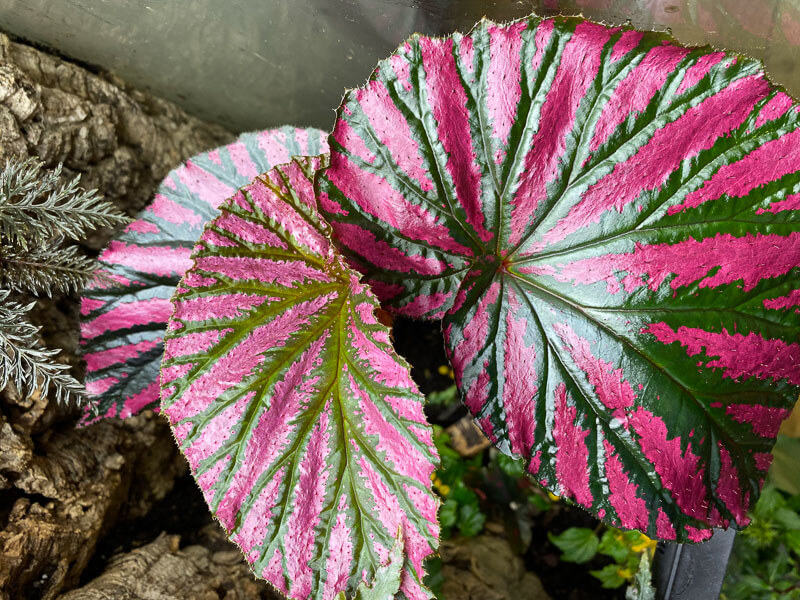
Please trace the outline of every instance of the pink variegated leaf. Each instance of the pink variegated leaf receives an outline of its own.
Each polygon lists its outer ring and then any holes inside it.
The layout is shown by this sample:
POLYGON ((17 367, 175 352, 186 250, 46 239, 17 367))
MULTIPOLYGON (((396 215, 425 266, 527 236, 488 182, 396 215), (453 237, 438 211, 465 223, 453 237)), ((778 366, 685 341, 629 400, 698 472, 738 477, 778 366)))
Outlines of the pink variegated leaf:
POLYGON ((213 513, 242 550, 254 571, 290 598, 332 600, 342 591, 348 596, 391 585, 392 548, 402 539, 402 569, 397 597, 415 600, 431 597, 422 584, 424 558, 436 548, 438 536, 437 506, 430 479, 438 458, 422 408, 423 400, 410 376, 408 365, 392 351, 388 329, 376 320, 377 300, 337 253, 329 237, 330 227, 318 217, 311 178, 319 159, 300 159, 272 170, 238 192, 207 227, 193 253, 193 264, 173 296, 174 312, 168 325, 162 369, 162 408, 213 513))
POLYGON ((528 19, 505 25, 483 21, 470 34, 438 39, 413 36, 382 64, 364 87, 347 93, 331 137, 331 166, 318 177, 318 200, 341 245, 382 300, 401 315, 444 320, 445 339, 462 397, 484 431, 503 451, 526 458, 529 472, 554 493, 569 497, 606 522, 663 539, 700 541, 716 526, 743 526, 760 490, 778 427, 797 397, 800 380, 800 221, 800 118, 796 102, 770 84, 757 61, 735 55, 681 47, 665 35, 608 27, 576 19, 528 19))
POLYGON ((162 183, 153 201, 121 235, 110 243, 99 258, 110 281, 84 290, 82 301, 81 347, 87 365, 86 388, 98 401, 99 416, 86 413, 85 420, 113 417, 127 417, 158 404, 158 374, 163 348, 164 329, 171 310, 169 299, 181 277, 191 263, 190 253, 206 222, 218 214, 218 205, 258 175, 294 156, 328 152, 321 130, 284 127, 279 129, 243 134, 232 144, 195 156, 169 174, 162 183))

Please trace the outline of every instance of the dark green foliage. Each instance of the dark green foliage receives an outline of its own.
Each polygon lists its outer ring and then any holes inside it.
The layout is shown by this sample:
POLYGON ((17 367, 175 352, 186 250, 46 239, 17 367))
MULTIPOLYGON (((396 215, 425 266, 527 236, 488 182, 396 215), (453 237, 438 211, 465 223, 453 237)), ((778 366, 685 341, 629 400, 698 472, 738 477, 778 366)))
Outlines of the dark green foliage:
POLYGON ((80 239, 93 229, 126 223, 128 219, 110 203, 104 201, 93 191, 79 189, 79 177, 62 184, 60 166, 52 171, 45 170, 39 162, 29 159, 19 163, 7 162, 0 174, 0 389, 4 389, 10 382, 27 398, 39 390, 46 392, 49 387, 58 402, 86 401, 84 387, 68 373, 69 365, 57 363, 53 359, 59 351, 39 347, 39 328, 28 321, 27 314, 34 305, 11 301, 14 293, 52 296, 54 292, 67 293, 78 290, 95 277, 96 262, 83 254, 77 246, 64 246, 65 239, 80 239))
POLYGON ((435 427, 434 440, 441 459, 441 466, 437 471, 433 481, 436 491, 444 500, 439 512, 439 519, 442 530, 442 537, 446 539, 456 530, 463 536, 470 537, 477 535, 483 530, 486 518, 480 507, 480 501, 477 494, 464 480, 481 468, 481 455, 465 460, 449 444, 450 436, 439 427, 435 427))
POLYGON ((457 389, 455 385, 451 385, 451 386, 443 390, 433 392, 428 395, 426 404, 429 406, 449 406, 458 401, 457 389))
POLYGON ((725 600, 800 600, 800 494, 791 496, 769 485, 764 488, 759 500, 751 514, 752 525, 737 535, 721 597, 725 600))
POLYGON ((600 524, 597 529, 593 530, 587 528, 571 527, 559 535, 548 534, 549 540, 562 551, 561 559, 567 562, 584 563, 589 562, 598 554, 610 557, 614 562, 590 573, 599 580, 604 588, 617 588, 631 582, 628 595, 636 600, 649 598, 652 593, 650 565, 650 555, 655 547, 655 542, 637 531, 624 531, 612 527, 606 528, 600 524), (602 535, 598 535, 600 529, 605 529, 602 535))
POLYGON ((599 539, 593 530, 587 528, 577 527, 573 527, 568 529, 559 535, 548 534, 550 541, 556 545, 562 552, 561 560, 568 562, 583 563, 587 562, 595 556, 599 545, 599 539))

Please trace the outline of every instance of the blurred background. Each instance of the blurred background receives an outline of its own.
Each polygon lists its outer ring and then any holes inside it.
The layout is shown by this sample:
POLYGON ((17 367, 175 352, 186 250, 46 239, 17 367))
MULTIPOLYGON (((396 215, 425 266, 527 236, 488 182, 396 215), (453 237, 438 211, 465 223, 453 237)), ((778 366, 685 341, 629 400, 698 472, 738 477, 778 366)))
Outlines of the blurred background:
POLYGON ((328 129, 344 89, 362 84, 376 63, 411 33, 442 34, 458 29, 465 31, 484 15, 495 20, 510 20, 534 12, 542 15, 577 14, 609 24, 629 23, 638 28, 669 30, 683 43, 741 51, 764 60, 772 79, 800 97, 800 80, 795 69, 800 53, 800 0, 261 0, 0 0, 0 29, 17 38, 38 44, 71 58, 115 73, 129 83, 175 102, 190 113, 238 132, 286 124, 307 125, 328 129))

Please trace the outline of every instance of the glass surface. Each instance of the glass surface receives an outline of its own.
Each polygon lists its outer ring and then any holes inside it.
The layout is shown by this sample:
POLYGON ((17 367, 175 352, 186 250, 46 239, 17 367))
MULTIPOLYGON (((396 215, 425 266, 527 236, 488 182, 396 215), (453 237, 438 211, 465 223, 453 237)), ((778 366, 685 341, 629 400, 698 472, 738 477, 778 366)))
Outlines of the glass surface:
POLYGON ((311 125, 329 129, 344 89, 362 84, 378 60, 386 56, 410 33, 445 34, 457 28, 465 31, 484 14, 498 21, 516 18, 534 11, 542 15, 583 13, 585 17, 611 24, 629 23, 640 28, 665 30, 668 26, 683 44, 707 44, 764 58, 770 77, 800 97, 800 80, 796 68, 800 51, 800 0, 502 0, 494 1, 464 0, 0 0, 0 28, 18 37, 47 45, 70 57, 113 71, 130 83, 173 101, 192 113, 238 131, 284 124, 311 125))

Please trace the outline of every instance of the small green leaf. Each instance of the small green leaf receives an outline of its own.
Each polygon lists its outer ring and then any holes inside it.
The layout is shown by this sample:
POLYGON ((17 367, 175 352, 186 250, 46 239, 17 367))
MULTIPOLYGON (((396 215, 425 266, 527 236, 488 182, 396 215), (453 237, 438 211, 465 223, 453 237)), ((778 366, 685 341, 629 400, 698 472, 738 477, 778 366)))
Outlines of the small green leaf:
POLYGON ((443 528, 448 528, 452 527, 456 524, 458 516, 458 502, 451 497, 446 500, 440 509, 439 514, 439 519, 440 523, 443 528))
POLYGON ((458 402, 457 389, 455 385, 453 385, 443 390, 433 392, 427 395, 427 404, 431 406, 440 406, 444 407, 449 406, 458 402))
POLYGON ((638 563, 638 554, 632 550, 633 546, 641 542, 642 537, 640 533, 635 531, 624 532, 616 528, 612 528, 605 531, 601 539, 598 549, 599 553, 612 557, 617 563, 622 564, 626 562, 632 554, 636 557, 638 563))
POLYGON ((790 494, 800 494, 800 478, 797 473, 800 469, 800 438, 794 438, 783 435, 779 435, 772 453, 773 458, 768 475, 768 481, 776 487, 790 494))
POLYGON ((593 558, 597 552, 599 545, 599 541, 596 534, 590 529, 584 528, 573 527, 568 529, 559 535, 548 534, 550 541, 558 547, 563 553, 561 559, 566 562, 583 563, 587 562, 593 558))
POLYGON ((800 556, 800 531, 790 531, 785 534, 785 539, 788 546, 793 552, 800 556))
POLYGON ((599 570, 593 570, 589 572, 601 582, 603 588, 611 589, 620 587, 624 584, 626 580, 620 573, 623 568, 616 564, 612 564, 606 566, 599 570))
POLYGON ((795 531, 800 530, 800 516, 794 511, 788 508, 780 508, 775 512, 774 517, 775 521, 785 530, 795 531))
POLYGON ((530 502, 537 508, 542 511, 546 511, 550 509, 553 505, 545 498, 537 494, 530 495, 530 502))
POLYGON ((460 506, 459 511, 458 526, 461 534, 466 537, 473 537, 479 534, 483 529, 486 520, 485 516, 476 505, 470 504, 460 506))
POLYGON ((507 476, 514 478, 521 478, 525 476, 525 467, 524 463, 521 459, 510 457, 504 454, 498 453, 495 459, 498 466, 507 476))
POLYGON ((480 503, 476 493, 459 480, 455 483, 440 514, 440 521, 444 527, 457 526, 462 536, 472 537, 480 533, 483 529, 486 518, 480 509, 480 503))
POLYGON ((438 600, 447 600, 441 596, 441 589, 444 583, 444 576, 442 570, 443 563, 441 558, 438 556, 431 556, 426 560, 425 565, 427 573, 424 579, 425 584, 435 595, 438 600))
POLYGON ((772 518, 776 511, 784 507, 786 502, 782 494, 776 489, 772 487, 766 487, 763 491, 754 511, 754 516, 760 519, 767 519, 772 518))

